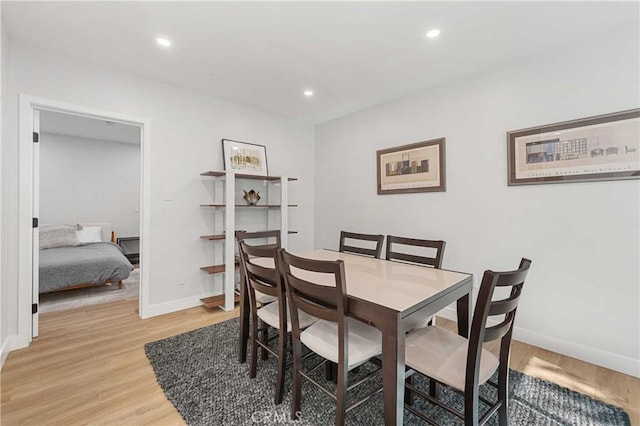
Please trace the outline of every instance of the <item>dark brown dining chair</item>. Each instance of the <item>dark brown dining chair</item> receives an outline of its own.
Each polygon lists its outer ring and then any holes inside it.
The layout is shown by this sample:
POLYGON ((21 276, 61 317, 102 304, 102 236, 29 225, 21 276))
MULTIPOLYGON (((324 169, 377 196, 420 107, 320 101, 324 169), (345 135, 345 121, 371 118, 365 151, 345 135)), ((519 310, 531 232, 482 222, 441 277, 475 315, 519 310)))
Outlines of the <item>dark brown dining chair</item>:
POLYGON ((339 251, 353 253, 378 258, 380 258, 382 251, 384 235, 352 233, 352 232, 341 231, 340 236, 339 251), (360 245, 351 245, 354 243, 346 240, 353 240, 358 241, 360 245), (375 244, 375 248, 366 248, 361 245, 367 245, 371 246, 375 244))
POLYGON ((323 261, 300 258, 279 248, 278 253, 278 265, 285 282, 291 315, 293 352, 293 383, 291 413, 292 420, 298 418, 301 412, 301 382, 302 376, 317 386, 336 401, 336 410, 335 425, 343 425, 346 413, 382 390, 382 386, 369 392, 362 398, 346 407, 346 392, 375 376, 380 369, 374 369, 363 378, 350 385, 348 383, 348 372, 381 354, 382 346, 381 332, 375 328, 348 316, 349 302, 346 293, 344 261, 323 261), (338 367, 336 393, 331 391, 311 375, 328 361, 336 363, 338 367), (314 353, 325 359, 310 370, 304 371, 302 363, 302 344, 314 353), (320 319, 302 332, 301 315, 302 311, 320 319), (307 272, 313 272, 314 278, 322 273, 327 279, 320 284, 300 277, 307 272))
MULTIPOLYGON (((430 240, 418 239, 387 235, 386 240, 386 260, 429 266, 437 269, 441 269, 444 253, 445 245, 445 241, 439 240, 430 240)), ((420 328, 432 325, 433 317, 426 318, 424 322, 418 324, 413 328, 420 328)))
POLYGON ((442 267, 443 256, 446 242, 441 240, 429 240, 409 238, 387 235, 386 242, 386 260, 395 260, 410 263, 430 266, 439 269, 442 267), (434 249, 433 256, 421 251, 421 254, 410 253, 406 250, 398 250, 397 246, 407 246, 415 248, 434 249))
MULTIPOLYGON (((239 243, 240 249, 241 263, 247 280, 250 309, 251 333, 251 354, 250 377, 255 378, 257 373, 258 347, 277 358, 277 371, 275 397, 275 404, 281 403, 283 398, 284 374, 286 356, 285 352, 288 333, 291 331, 291 322, 287 317, 287 304, 284 285, 280 274, 275 265, 276 248, 268 245, 258 246, 251 246, 244 241, 239 243), (267 325, 277 330, 278 343, 276 351, 270 347, 268 333, 264 333, 262 341, 258 336, 258 319, 267 325), (257 300, 257 294, 268 295, 278 299, 271 303, 261 305, 257 300), (272 267, 261 266, 253 262, 256 258, 271 259, 272 267)), ((299 327, 306 328, 318 319, 304 313, 299 313, 299 327)))
MULTIPOLYGON (((236 290, 240 295, 239 342, 239 362, 242 363, 246 362, 248 338, 249 336, 249 328, 250 322, 248 321, 249 301, 247 293, 247 287, 244 269, 240 264, 240 279, 236 290)), ((281 248, 281 235, 279 230, 274 230, 270 231, 260 231, 256 232, 236 231, 235 236, 238 243, 245 241, 251 240, 254 245, 258 245, 276 248, 281 248)), ((278 298, 264 294, 258 293, 256 295, 256 301, 262 305, 275 301, 278 298)), ((266 359, 269 354, 263 349, 261 358, 266 359)), ((267 333, 266 327, 260 332, 267 333)), ((241 259, 237 259, 240 263, 241 259)))
MULTIPOLYGON (((405 348, 406 365, 415 373, 428 377, 431 381, 440 385, 446 385, 464 396, 464 408, 462 412, 446 405, 432 395, 426 394, 410 384, 406 384, 406 391, 435 404, 463 420, 465 425, 483 425, 494 413, 498 412, 500 426, 508 425, 508 364, 514 321, 519 300, 526 277, 531 264, 530 260, 523 258, 517 270, 506 272, 496 272, 488 270, 484 273, 473 317, 469 339, 437 326, 418 329, 407 336, 405 348), (487 383, 497 389, 497 400, 493 402, 479 395, 479 385, 487 383), (482 347, 483 343, 500 340, 499 356, 497 357, 482 347), (493 301, 495 287, 510 288, 509 296, 503 299, 493 301), (498 325, 487 326, 488 317, 497 317, 498 325), (479 407, 481 402, 489 407, 480 418, 479 407), (497 382, 489 380, 497 370, 497 382)), ((411 404, 405 404, 405 408, 428 423, 435 424, 411 404)))

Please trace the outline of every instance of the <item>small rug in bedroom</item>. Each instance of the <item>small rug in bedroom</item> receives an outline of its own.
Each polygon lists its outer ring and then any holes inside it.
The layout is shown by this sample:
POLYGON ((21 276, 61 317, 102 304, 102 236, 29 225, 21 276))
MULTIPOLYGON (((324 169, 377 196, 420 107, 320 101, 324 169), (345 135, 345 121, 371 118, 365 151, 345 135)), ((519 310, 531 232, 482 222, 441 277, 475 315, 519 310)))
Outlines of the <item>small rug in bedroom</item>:
POLYGON ((42 294, 40 295, 39 306, 39 313, 51 312, 91 305, 112 302, 120 300, 139 298, 139 268, 135 268, 127 279, 123 281, 123 288, 119 290, 117 284, 107 285, 71 290, 42 294))
MULTIPOLYGON (((261 424, 333 425, 335 406, 333 400, 303 379, 302 417, 299 422, 290 422, 289 417, 291 394, 291 370, 285 379, 285 394, 283 403, 277 406, 273 404, 275 376, 275 361, 273 357, 259 362, 257 378, 249 379, 248 364, 238 363, 237 347, 238 320, 234 319, 144 345, 145 351, 156 374, 157 380, 168 398, 189 425, 232 425, 261 424)), ((510 370, 510 425, 609 425, 630 425, 629 417, 624 410, 554 384, 510 370)), ((346 423, 350 425, 383 425, 383 403, 381 393, 348 413, 346 423)), ((442 425, 461 424, 438 408, 429 408, 428 412, 442 425)), ((441 397, 454 402, 461 408, 461 398, 456 394, 442 390, 441 397)), ((424 424, 405 409, 405 425, 424 424)), ((417 379, 418 386, 427 389, 427 379, 417 379)), ((492 387, 482 392, 490 398, 495 398, 492 387)), ((494 416, 487 424, 496 425, 498 417, 494 416)), ((425 410, 423 403, 416 399, 419 409, 425 410)), ((358 374, 366 374, 366 367, 358 374)))

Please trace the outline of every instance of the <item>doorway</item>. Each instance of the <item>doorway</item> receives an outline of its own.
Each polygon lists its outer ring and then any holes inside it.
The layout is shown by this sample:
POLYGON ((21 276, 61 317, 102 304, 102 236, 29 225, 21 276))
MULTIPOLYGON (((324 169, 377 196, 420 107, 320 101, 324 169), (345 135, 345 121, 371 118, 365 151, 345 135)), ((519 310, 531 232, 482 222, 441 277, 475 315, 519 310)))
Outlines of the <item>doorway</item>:
POLYGON ((36 109, 35 113, 39 115, 39 140, 34 149, 39 152, 34 157, 34 201, 34 215, 40 223, 33 233, 39 233, 39 238, 34 240, 34 278, 39 284, 38 314, 122 300, 138 299, 139 293, 140 179, 141 138, 139 126, 54 111, 36 109))
MULTIPOLYGON (((128 253, 131 254, 131 238, 139 238, 139 249, 138 260, 140 268, 138 298, 139 316, 144 318, 148 303, 148 262, 149 210, 149 120, 113 112, 94 109, 25 95, 21 95, 19 120, 20 138, 20 212, 19 235, 18 330, 18 348, 26 347, 38 333, 39 271, 39 226, 41 222, 38 216, 40 212, 39 200, 40 186, 39 165, 41 133, 41 115, 48 116, 58 115, 75 120, 96 120, 106 126, 127 126, 136 128, 139 141, 139 177, 140 187, 138 203, 139 211, 135 212, 139 217, 137 227, 138 235, 119 235, 129 239, 128 253)), ((136 229, 122 231, 128 234, 136 229)), ((94 225, 90 219, 88 225, 94 225)), ((104 220, 101 224, 110 223, 104 220)))

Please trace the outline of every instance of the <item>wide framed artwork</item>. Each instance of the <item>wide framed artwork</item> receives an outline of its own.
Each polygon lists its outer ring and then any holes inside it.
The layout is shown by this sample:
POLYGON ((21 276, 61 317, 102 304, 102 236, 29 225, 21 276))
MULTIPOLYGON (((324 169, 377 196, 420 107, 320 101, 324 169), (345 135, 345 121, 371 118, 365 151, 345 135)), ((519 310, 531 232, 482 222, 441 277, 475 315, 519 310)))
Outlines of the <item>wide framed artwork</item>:
POLYGON ((514 131, 507 132, 508 186, 537 184, 636 179, 640 178, 640 108, 613 113, 514 131))
POLYGON ((224 170, 233 170, 240 174, 268 176, 266 146, 226 139, 222 139, 222 143, 224 163, 224 170))
POLYGON ((388 194, 426 192, 441 192, 446 191, 445 138, 441 138, 432 140, 394 147, 377 151, 377 194, 388 194))

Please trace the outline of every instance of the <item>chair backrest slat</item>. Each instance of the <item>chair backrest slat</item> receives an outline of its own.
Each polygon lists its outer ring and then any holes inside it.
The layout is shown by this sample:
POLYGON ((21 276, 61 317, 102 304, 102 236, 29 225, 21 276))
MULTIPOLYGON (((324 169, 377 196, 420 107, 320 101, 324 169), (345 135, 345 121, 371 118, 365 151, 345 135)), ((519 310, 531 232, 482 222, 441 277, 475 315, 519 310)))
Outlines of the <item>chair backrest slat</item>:
POLYGON ((379 258, 381 256, 384 238, 384 235, 378 234, 364 234, 342 231, 341 230, 339 249, 340 252, 348 252, 379 258), (347 239, 371 242, 375 242, 375 248, 370 248, 354 246, 350 244, 346 241, 347 239))
POLYGON ((337 304, 335 287, 315 284, 311 282, 292 275, 290 275, 290 286, 296 290, 300 294, 304 295, 305 298, 322 300, 326 303, 331 304, 333 308, 336 308, 337 304))
POLYGON ((507 299, 492 301, 489 309, 488 316, 494 316, 499 315, 506 314, 516 309, 519 302, 522 287, 514 287, 514 291, 507 299))
POLYGON ((398 260, 417 264, 428 265, 440 269, 442 265, 442 263, 445 245, 445 241, 437 240, 429 240, 417 239, 387 235, 386 252, 386 260, 398 260), (394 250, 394 245, 400 245, 418 247, 431 248, 435 248, 435 256, 418 255, 395 251, 394 250))
POLYGON ((486 327, 483 342, 490 342, 495 340, 500 339, 506 335, 510 330, 513 324, 513 313, 507 315, 504 320, 500 323, 496 325, 490 327, 486 327))
POLYGON ((275 246, 275 248, 281 248, 281 234, 279 230, 274 230, 270 231, 260 231, 256 232, 238 231, 235 232, 236 239, 238 242, 245 241, 251 239, 276 239, 274 244, 271 243, 263 244, 260 245, 275 246))
POLYGON ((498 287, 510 286, 514 286, 523 283, 527 275, 527 270, 521 271, 523 270, 518 270, 510 272, 501 273, 497 280, 496 285, 498 287))

